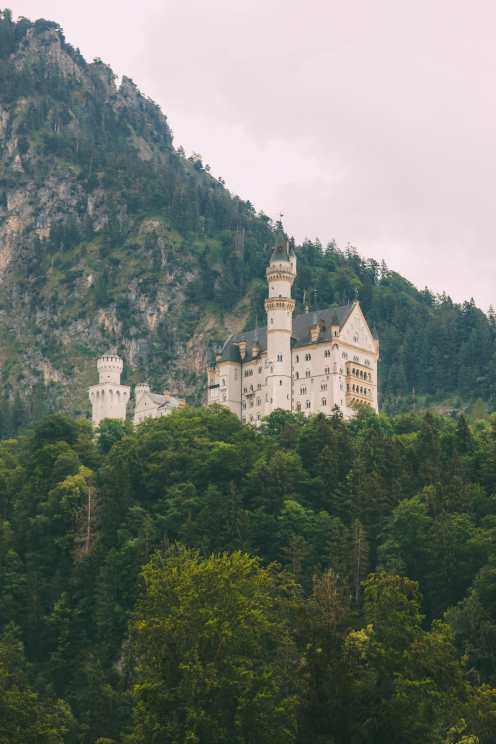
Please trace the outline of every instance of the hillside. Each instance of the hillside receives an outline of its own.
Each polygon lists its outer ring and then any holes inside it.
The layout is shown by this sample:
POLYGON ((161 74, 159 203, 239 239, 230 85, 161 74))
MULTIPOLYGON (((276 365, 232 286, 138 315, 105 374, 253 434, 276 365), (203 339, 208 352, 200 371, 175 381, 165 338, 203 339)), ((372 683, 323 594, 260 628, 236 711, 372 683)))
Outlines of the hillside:
MULTIPOLYGON (((10 434, 27 420, 59 407, 75 414, 87 412, 86 387, 95 379, 94 358, 111 348, 125 357, 128 383, 146 379, 158 390, 168 387, 192 402, 202 401, 208 352, 230 332, 238 331, 263 318, 264 274, 273 228, 269 219, 228 191, 198 156, 189 157, 174 147, 171 129, 164 114, 125 77, 118 84, 111 69, 99 60, 89 63, 66 40, 57 23, 21 19, 16 23, 6 10, 0 19, 0 362, 2 366, 2 431, 10 434)), ((381 339, 382 357, 381 377, 382 399, 388 410, 401 410, 430 395, 459 407, 479 397, 493 407, 496 393, 495 323, 469 302, 461 306, 414 287, 405 279, 377 262, 361 258, 353 248, 344 251, 314 241, 297 247, 299 274, 295 292, 300 310, 305 292, 320 306, 357 297, 381 339)))

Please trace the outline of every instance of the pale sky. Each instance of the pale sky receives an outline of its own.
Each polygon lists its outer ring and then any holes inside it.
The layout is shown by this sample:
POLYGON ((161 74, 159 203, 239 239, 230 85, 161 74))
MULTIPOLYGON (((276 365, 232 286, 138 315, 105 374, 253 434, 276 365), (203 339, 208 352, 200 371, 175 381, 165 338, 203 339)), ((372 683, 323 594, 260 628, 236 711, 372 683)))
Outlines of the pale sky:
POLYGON ((485 309, 496 302, 496 183, 496 43, 496 5, 490 0, 334 0, 132 0, 10 0, 14 15, 55 20, 64 28, 67 40, 88 58, 101 57, 117 74, 131 76, 142 92, 160 104, 173 130, 176 145, 200 153, 215 175, 224 177, 229 188, 275 219, 282 211, 287 230, 301 242, 306 236, 356 246, 362 255, 382 259, 417 285, 447 292, 458 301, 472 297, 485 309))

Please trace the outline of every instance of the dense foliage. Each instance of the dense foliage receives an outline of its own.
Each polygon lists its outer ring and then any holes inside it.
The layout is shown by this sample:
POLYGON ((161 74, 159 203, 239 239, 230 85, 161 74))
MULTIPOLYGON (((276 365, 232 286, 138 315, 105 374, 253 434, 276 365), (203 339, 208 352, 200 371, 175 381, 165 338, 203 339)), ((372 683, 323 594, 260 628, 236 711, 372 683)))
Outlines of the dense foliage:
POLYGON ((341 744, 495 742, 496 719, 496 421, 480 421, 470 427, 464 418, 403 415, 391 418, 364 411, 347 424, 336 414, 330 419, 274 412, 259 432, 243 425, 223 408, 190 408, 133 428, 115 421, 103 422, 96 441, 87 422, 58 415, 46 419, 30 433, 0 444, 0 742, 31 741, 13 725, 21 709, 34 742, 97 742, 261 742, 341 744))
MULTIPOLYGON (((8 245, 0 301, 0 352, 2 356, 3 410, 0 429, 4 434, 16 433, 27 420, 38 420, 47 408, 83 412, 87 406, 86 388, 94 371, 94 354, 115 347, 125 358, 130 381, 146 378, 159 389, 167 383, 198 403, 204 391, 204 366, 209 349, 224 340, 232 329, 264 322, 265 268, 273 237, 271 221, 248 202, 232 195, 197 154, 187 157, 181 148, 175 148, 167 120, 155 104, 141 94, 127 77, 117 86, 112 70, 99 60, 88 64, 66 41, 58 24, 46 21, 13 20, 8 10, 0 14, 0 238, 8 245), (14 243, 10 246, 11 224, 18 225, 14 243), (17 391, 24 399, 14 407, 17 391)), ((449 399, 451 408, 460 408, 479 398, 492 410, 496 400, 496 330, 494 314, 485 315, 470 301, 460 305, 426 290, 420 291, 383 264, 361 258, 355 250, 309 240, 297 248, 299 271, 295 289, 298 310, 359 299, 369 320, 380 336, 382 355, 380 382, 383 402, 391 413, 424 404, 426 398, 449 399)))

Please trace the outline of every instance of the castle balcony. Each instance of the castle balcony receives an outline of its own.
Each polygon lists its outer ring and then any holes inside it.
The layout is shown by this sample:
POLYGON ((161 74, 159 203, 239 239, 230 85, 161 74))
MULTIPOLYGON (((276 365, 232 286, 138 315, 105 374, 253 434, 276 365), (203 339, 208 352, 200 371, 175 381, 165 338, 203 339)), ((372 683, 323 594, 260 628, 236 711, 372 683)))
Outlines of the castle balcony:
POLYGON ((349 391, 347 390, 345 397, 346 405, 352 407, 359 404, 364 405, 373 406, 373 402, 372 391, 370 388, 365 388, 359 386, 354 390, 350 389, 349 391))
POLYGON ((354 382, 357 381, 370 385, 372 384, 372 372, 370 367, 355 361, 346 361, 346 379, 354 382))

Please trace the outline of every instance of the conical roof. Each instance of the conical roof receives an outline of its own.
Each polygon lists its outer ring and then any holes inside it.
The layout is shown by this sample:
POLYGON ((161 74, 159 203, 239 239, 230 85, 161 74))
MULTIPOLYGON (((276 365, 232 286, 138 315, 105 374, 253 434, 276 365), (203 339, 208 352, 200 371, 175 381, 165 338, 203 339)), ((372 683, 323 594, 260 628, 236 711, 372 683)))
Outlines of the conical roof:
POLYGON ((270 261, 271 263, 275 261, 289 261, 290 253, 288 241, 287 237, 284 232, 281 226, 279 226, 275 233, 275 242, 270 261))

